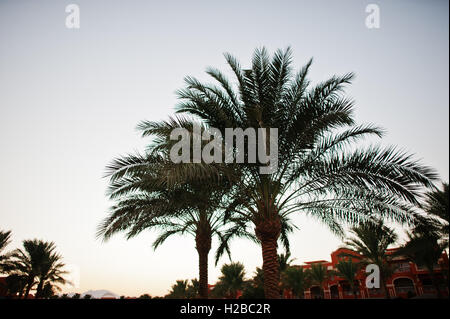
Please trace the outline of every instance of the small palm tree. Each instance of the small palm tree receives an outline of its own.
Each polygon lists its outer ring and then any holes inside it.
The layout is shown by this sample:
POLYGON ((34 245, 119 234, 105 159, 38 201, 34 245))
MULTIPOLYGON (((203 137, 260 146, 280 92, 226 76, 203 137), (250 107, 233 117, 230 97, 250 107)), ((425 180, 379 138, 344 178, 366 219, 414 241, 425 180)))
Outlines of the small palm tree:
POLYGON ((5 285, 6 293, 10 296, 17 296, 22 297, 26 286, 26 277, 23 276, 18 274, 12 274, 8 276, 7 276, 5 280, 5 285))
POLYGON ((187 280, 177 280, 175 284, 171 286, 171 290, 169 293, 166 297, 166 298, 173 299, 186 299, 188 295, 188 289, 189 281, 187 280))
POLYGON ((409 238, 407 242, 400 249, 396 251, 395 255, 403 255, 408 257, 412 261, 419 266, 424 266, 427 270, 430 276, 432 283, 436 290, 438 298, 442 298, 442 294, 434 270, 445 248, 447 247, 447 243, 440 241, 440 236, 437 231, 438 229, 433 228, 426 230, 425 226, 421 225, 412 231, 407 233, 409 238))
POLYGON ((351 233, 355 236, 346 241, 347 248, 351 249, 359 253, 362 257, 362 263, 369 264, 374 264, 378 266, 380 270, 380 278, 381 286, 386 298, 389 298, 389 293, 386 286, 386 281, 392 272, 389 262, 391 258, 387 253, 388 247, 396 242, 397 236, 394 231, 383 224, 380 220, 379 222, 368 222, 362 223, 357 226, 352 228, 351 233))
POLYGON ((40 267, 38 278, 38 284, 36 290, 36 298, 45 297, 50 291, 59 290, 61 288, 57 285, 64 285, 68 283, 64 276, 68 274, 68 272, 64 270, 65 265, 62 261, 62 256, 53 251, 57 248, 53 244, 53 246, 49 248, 47 259, 40 267))
POLYGON ((319 288, 320 292, 320 294, 323 298, 324 295, 323 290, 323 286, 328 276, 327 270, 325 266, 321 263, 312 263, 310 269, 308 269, 308 276, 312 284, 316 284, 319 288))
POLYGON ((190 299, 194 299, 199 297, 200 285, 200 281, 195 278, 194 280, 193 278, 187 288, 187 298, 190 299))
POLYGON ((6 263, 7 257, 7 255, 5 255, 4 256, 3 251, 5 248, 10 242, 11 235, 11 231, 0 231, 0 274, 2 271, 2 266, 5 261, 6 263))
POLYGON ((449 183, 443 183, 442 190, 438 189, 430 191, 426 193, 426 197, 425 204, 422 205, 422 209, 430 216, 438 219, 430 221, 432 225, 430 226, 435 226, 436 229, 440 234, 444 241, 448 244, 449 234, 449 196, 450 198, 449 189, 449 183))
POLYGON ((280 254, 278 256, 279 266, 280 264, 279 270, 280 274, 290 267, 291 263, 295 260, 295 258, 291 258, 291 254, 288 250, 288 252, 280 254))
POLYGON ((355 282, 358 270, 358 265, 355 263, 349 258, 346 260, 341 259, 336 265, 337 272, 335 273, 339 276, 345 279, 349 283, 350 287, 355 299, 357 298, 357 294, 355 284, 355 282))
POLYGON ((289 266, 283 273, 281 281, 283 288, 290 290, 295 298, 304 298, 304 291, 306 287, 306 282, 307 272, 301 267, 293 267, 289 266))
MULTIPOLYGON (((5 264, 4 268, 8 273, 19 276, 25 283, 24 297, 28 298, 31 289, 37 285, 38 287, 36 297, 39 297, 46 283, 64 284, 66 282, 63 276, 66 273, 61 269, 65 266, 61 261, 60 263, 61 257, 55 251, 56 247, 54 243, 34 239, 36 240, 24 240, 23 245, 24 249, 16 249, 10 254, 10 258, 5 264)), ((21 293, 18 297, 22 297, 21 293)))
POLYGON ((60 290, 60 288, 56 286, 56 287, 49 282, 47 282, 42 289, 41 293, 40 294, 40 298, 50 299, 51 298, 55 298, 55 290, 60 290))
POLYGON ((228 298, 236 299, 238 292, 243 290, 244 286, 245 269, 243 264, 239 262, 233 262, 229 264, 224 264, 221 269, 222 274, 219 278, 218 282, 216 285, 215 289, 228 298))
POLYGON ((264 297, 264 276, 263 272, 261 268, 257 267, 254 274, 253 278, 245 282, 243 292, 241 298, 242 299, 263 299, 264 297))

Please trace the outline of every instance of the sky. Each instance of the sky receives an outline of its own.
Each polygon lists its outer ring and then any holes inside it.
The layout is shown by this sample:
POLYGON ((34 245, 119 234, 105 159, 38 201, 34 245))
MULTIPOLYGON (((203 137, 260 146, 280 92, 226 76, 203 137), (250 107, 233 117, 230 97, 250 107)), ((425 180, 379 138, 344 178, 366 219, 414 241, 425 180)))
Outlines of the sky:
MULTIPOLYGON (((176 103, 175 91, 183 86, 183 78, 188 75, 209 81, 204 72, 208 66, 215 66, 230 75, 222 53, 229 52, 238 57, 244 67, 249 65, 254 48, 265 46, 270 51, 291 46, 295 68, 299 68, 313 56, 310 78, 315 84, 335 74, 355 72, 357 78, 345 93, 356 101, 355 116, 358 123, 376 123, 387 131, 381 145, 397 145, 436 170, 444 181, 449 181, 449 32, 448 1, 324 1, 166 1, 62 0, 46 1, 0 0, 0 229, 13 231, 13 235, 9 250, 19 247, 24 239, 37 238, 55 242, 66 263, 74 270, 77 287, 64 287, 64 292, 83 292, 90 289, 107 289, 119 295, 137 296, 141 294, 164 295, 176 279, 197 278, 197 258, 193 237, 173 237, 155 251, 150 247, 157 233, 147 232, 127 241, 121 234, 104 243, 95 238, 96 227, 105 216, 110 203, 105 195, 108 180, 104 178, 105 166, 116 156, 143 149, 151 140, 141 138, 134 128, 142 120, 162 120, 173 114, 176 103), (80 10, 80 29, 67 29, 65 7, 76 3, 80 10), (380 28, 366 28, 366 5, 376 3, 380 10, 380 28)), ((330 253, 343 243, 315 220, 299 215, 294 220, 299 229, 291 237, 292 255, 297 263, 330 258, 330 253)), ((240 239, 232 244, 233 260, 245 263, 248 276, 262 263, 260 247, 240 239)), ((216 281, 225 258, 215 267, 210 253, 210 284, 216 281)))

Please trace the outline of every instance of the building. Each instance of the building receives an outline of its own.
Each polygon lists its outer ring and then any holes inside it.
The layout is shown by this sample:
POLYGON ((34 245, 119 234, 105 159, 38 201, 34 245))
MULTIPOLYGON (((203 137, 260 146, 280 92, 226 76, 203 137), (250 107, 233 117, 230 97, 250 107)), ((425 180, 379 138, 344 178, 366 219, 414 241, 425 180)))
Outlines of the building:
MULTIPOLYGON (((395 256, 390 262, 394 271, 391 277, 387 279, 386 286, 391 298, 408 298, 417 296, 422 297, 432 297, 436 295, 436 291, 432 283, 431 278, 427 270, 418 266, 403 256, 395 256)), ((361 255, 348 249, 340 248, 331 253, 331 261, 322 260, 307 262, 303 265, 297 266, 306 269, 311 268, 311 265, 319 263, 325 266, 329 274, 322 288, 318 286, 312 286, 305 291, 305 299, 316 299, 320 298, 329 299, 350 299, 355 298, 349 284, 345 279, 333 274, 336 269, 336 265, 342 258, 351 258, 356 263, 362 260, 361 255)), ((435 267, 434 273, 437 281, 441 283, 440 290, 443 296, 449 296, 448 279, 449 261, 447 253, 444 250, 438 263, 435 267)), ((356 294, 356 298, 384 298, 382 290, 373 288, 369 290, 365 284, 366 274, 364 269, 360 269, 357 275, 355 284, 356 294)), ((393 254, 398 248, 388 250, 387 254, 393 254)), ((290 292, 285 292, 285 297, 288 298, 292 297, 290 292)))

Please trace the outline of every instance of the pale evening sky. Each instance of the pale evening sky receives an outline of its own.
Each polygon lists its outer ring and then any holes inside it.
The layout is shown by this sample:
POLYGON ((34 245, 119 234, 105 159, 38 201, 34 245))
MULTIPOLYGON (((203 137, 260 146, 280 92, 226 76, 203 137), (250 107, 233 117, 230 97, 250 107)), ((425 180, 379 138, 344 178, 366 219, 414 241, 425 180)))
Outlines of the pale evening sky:
MULTIPOLYGON (((254 49, 264 45, 272 52, 278 48, 292 47, 297 69, 314 56, 310 77, 316 83, 332 75, 353 71, 358 76, 346 92, 356 100, 357 121, 375 123, 388 130, 382 144, 395 144, 412 153, 437 170, 443 180, 449 181, 449 143, 449 32, 448 1, 191 1, 116 1, 110 0, 32 1, 0 0, 0 229, 13 231, 13 241, 7 249, 19 247, 23 239, 39 238, 55 242, 66 263, 78 266, 81 274, 79 287, 64 290, 82 292, 91 289, 108 289, 120 295, 165 294, 176 279, 197 278, 197 258, 193 238, 171 238, 155 252, 150 247, 156 233, 147 232, 127 242, 120 234, 105 244, 95 239, 96 228, 110 204, 105 195, 107 180, 102 178, 107 164, 118 155, 141 149, 150 141, 140 139, 134 128, 139 121, 165 119, 172 114, 176 101, 174 91, 182 86, 184 76, 193 75, 205 80, 204 69, 210 65, 227 71, 222 53, 229 52, 238 57, 243 66, 248 66, 254 49), (73 2, 80 7, 81 29, 67 29, 65 6, 73 2), (369 29, 365 27, 366 5, 376 2, 380 9, 380 29, 369 29)), ((302 215, 295 218, 300 230, 291 236, 292 254, 298 264, 310 260, 329 259, 329 254, 341 244, 325 227, 302 215)), ((249 274, 262 263, 260 247, 241 239, 232 245, 233 259, 244 263, 249 274)), ((215 269, 210 253, 210 284, 217 280, 221 263, 228 262, 225 257, 215 269)))

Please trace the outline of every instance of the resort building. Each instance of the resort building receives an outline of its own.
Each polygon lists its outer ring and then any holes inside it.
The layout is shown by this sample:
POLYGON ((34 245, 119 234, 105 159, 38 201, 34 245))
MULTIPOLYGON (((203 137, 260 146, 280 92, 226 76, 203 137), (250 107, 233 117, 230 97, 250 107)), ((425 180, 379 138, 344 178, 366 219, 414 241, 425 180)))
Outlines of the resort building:
MULTIPOLYGON (((394 256, 390 262, 394 273, 385 281, 390 298, 432 297, 436 296, 436 290, 432 283, 431 277, 427 269, 418 266, 405 257, 401 256, 394 256)), ((311 265, 319 263, 326 267, 328 275, 322 287, 316 286, 312 286, 305 291, 305 299, 316 299, 320 298, 329 299, 351 299, 355 297, 349 284, 345 279, 336 275, 336 265, 342 258, 352 258, 352 262, 359 263, 363 258, 357 253, 348 249, 340 248, 331 253, 331 261, 322 260, 307 262, 303 265, 297 266, 306 269, 311 268, 311 265)), ((440 283, 440 291, 443 296, 449 297, 448 277, 449 271, 449 261, 447 253, 444 251, 441 256, 437 265, 435 265, 434 273, 436 281, 440 283)), ((358 271, 355 282, 356 298, 384 298, 381 287, 378 289, 374 288, 368 289, 365 284, 366 275, 364 267, 358 271)), ((392 255, 398 248, 388 249, 388 254, 392 255)), ((288 290, 284 294, 286 298, 292 297, 288 290)))

